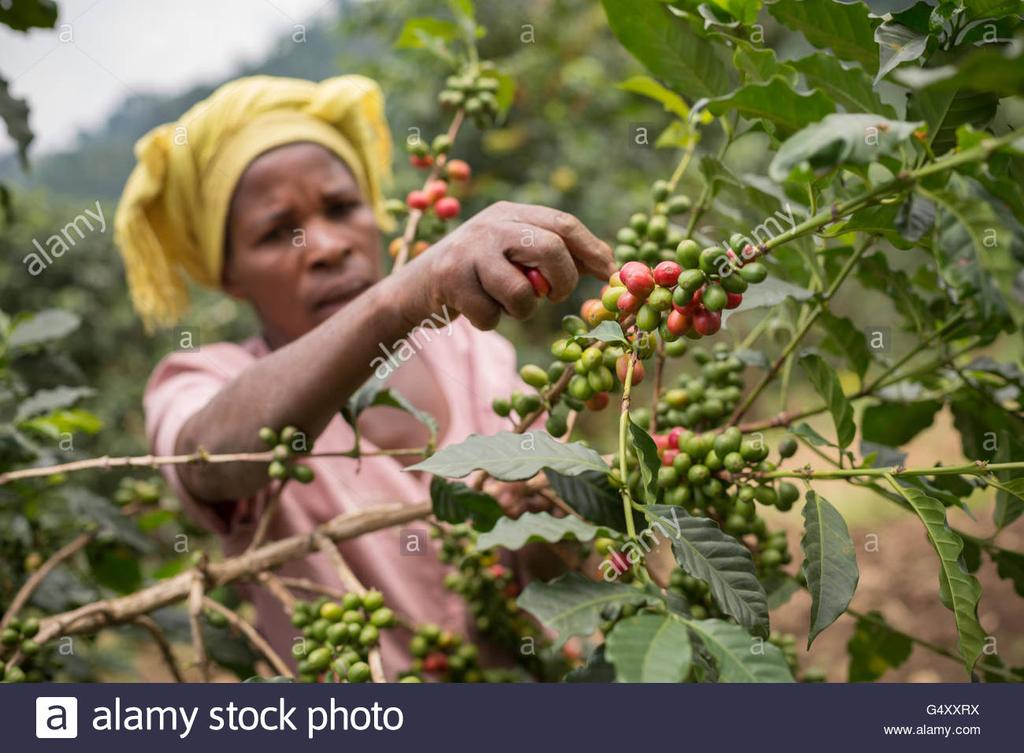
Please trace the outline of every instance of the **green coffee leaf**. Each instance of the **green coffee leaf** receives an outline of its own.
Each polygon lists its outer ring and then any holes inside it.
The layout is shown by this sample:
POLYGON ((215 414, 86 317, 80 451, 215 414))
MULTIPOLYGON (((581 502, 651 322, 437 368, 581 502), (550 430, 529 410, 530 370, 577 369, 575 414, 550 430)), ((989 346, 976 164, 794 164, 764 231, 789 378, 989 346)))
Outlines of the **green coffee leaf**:
POLYGON ((675 92, 683 92, 694 98, 718 96, 731 90, 735 78, 731 67, 718 46, 695 32, 687 20, 674 14, 663 4, 656 2, 636 2, 632 0, 602 0, 610 27, 623 46, 655 76, 675 92))
POLYGON ((615 667, 617 680, 621 682, 670 683, 681 683, 689 674, 691 658, 691 646, 687 627, 669 614, 639 614, 620 621, 607 637, 605 656, 615 667))
POLYGON ((817 122, 836 109, 830 99, 817 90, 807 93, 797 92, 784 77, 777 75, 763 83, 749 83, 727 95, 711 99, 707 105, 709 112, 719 115, 734 111, 751 120, 762 120, 770 123, 773 131, 780 138, 787 138, 808 125, 817 122))
POLYGON ((963 544, 961 538, 950 530, 946 519, 945 508, 939 501, 915 488, 897 485, 897 490, 907 501, 924 524, 929 538, 940 559, 940 596, 947 607, 953 612, 958 634, 958 647, 966 669, 969 674, 981 655, 986 636, 978 620, 977 611, 982 588, 975 577, 969 573, 960 561, 963 544))
POLYGON ((542 541, 552 543, 567 538, 582 542, 591 540, 600 535, 608 535, 607 529, 596 527, 573 516, 557 518, 547 512, 526 512, 516 519, 505 517, 500 518, 492 529, 478 536, 477 541, 477 548, 482 550, 497 546, 512 550, 520 549, 529 542, 542 541))
POLYGON ((719 673, 718 682, 729 683, 762 683, 793 682, 792 674, 780 649, 763 638, 751 636, 738 625, 715 619, 701 620, 691 620, 673 613, 674 618, 684 623, 697 637, 714 659, 719 673))
POLYGON ((51 412, 70 407, 80 400, 95 395, 95 390, 85 387, 76 387, 61 386, 53 388, 41 390, 35 393, 19 405, 14 420, 16 424, 34 416, 51 412))
POLYGON ((647 598, 643 592, 626 584, 592 581, 575 572, 570 572, 549 583, 531 581, 517 599, 517 606, 532 614, 546 626, 557 632, 556 648, 560 647, 571 635, 589 635, 597 630, 602 621, 601 612, 608 606, 619 607, 626 604, 637 604, 647 598))
POLYGON ((358 419, 363 412, 369 408, 383 406, 399 409, 411 415, 426 426, 430 434, 429 446, 433 447, 437 442, 438 424, 432 415, 417 408, 396 390, 386 387, 381 380, 371 377, 349 400, 346 406, 341 409, 340 413, 343 418, 355 431, 355 446, 351 452, 352 456, 359 456, 360 437, 358 429, 358 419))
POLYGON ((491 495, 471 488, 461 483, 448 481, 436 476, 431 479, 430 490, 433 512, 437 519, 456 525, 470 519, 475 530, 486 532, 492 530, 497 522, 504 519, 504 513, 498 502, 491 495))
POLYGON ((924 54, 929 38, 927 34, 919 34, 913 30, 899 24, 889 23, 883 23, 875 29, 875 40, 879 46, 879 68, 874 80, 875 86, 890 72, 902 64, 917 60, 924 54))
POLYGON ((957 298, 973 300, 984 319, 1007 320, 1006 303, 990 275, 1013 275, 1013 265, 1010 252, 1016 242, 1011 233, 1006 230, 992 206, 992 199, 975 180, 967 176, 953 173, 944 189, 930 190, 919 188, 920 193, 933 202, 937 208, 934 230, 933 248, 942 276, 952 288, 957 298))
POLYGON ((756 576, 752 558, 748 549, 734 538, 723 532, 714 521, 704 517, 692 517, 679 507, 667 505, 648 506, 647 515, 651 524, 648 531, 655 531, 670 541, 678 564, 687 573, 708 583, 718 607, 741 625, 756 634, 768 636, 768 620, 767 595, 756 576))
POLYGON ((844 394, 838 378, 831 366, 815 354, 807 354, 800 358, 799 362, 812 385, 825 402, 836 426, 838 446, 842 448, 848 447, 856 433, 852 407, 844 394))
MULTIPOLYGON (((548 469, 544 472, 551 487, 557 495, 584 518, 591 523, 621 531, 626 531, 623 504, 621 494, 610 482, 606 472, 585 472, 577 475, 567 476, 548 469)), ((634 521, 638 531, 646 521, 638 512, 634 512, 634 521)))
POLYGON ((992 555, 992 560, 996 564, 999 577, 1003 579, 1007 579, 1012 581, 1014 589, 1019 596, 1024 597, 1024 554, 1007 550, 999 550, 992 555))
POLYGON ((858 618, 854 632, 846 647, 850 658, 848 674, 848 682, 871 682, 878 679, 889 669, 901 666, 909 657, 912 652, 913 645, 910 639, 887 626, 879 612, 873 611, 864 618, 858 618))
POLYGON ((45 309, 25 318, 17 319, 8 341, 8 346, 12 349, 22 349, 44 344, 64 337, 79 328, 81 321, 78 315, 62 309, 45 309))
POLYGON ((630 437, 639 459, 639 467, 643 484, 644 500, 646 504, 656 504, 658 497, 657 475, 661 464, 655 443, 647 431, 639 426, 629 417, 629 427, 630 437))
POLYGON ((832 50, 838 59, 858 62, 871 74, 878 69, 878 49, 874 39, 874 29, 878 21, 869 17, 870 8, 863 2, 846 3, 829 0, 782 0, 769 6, 770 13, 785 26, 800 31, 815 48, 832 50))
POLYGON ((870 406, 864 410, 861 423, 862 437, 865 441, 874 442, 891 447, 900 447, 932 425, 935 415, 942 407, 942 403, 937 401, 919 401, 907 403, 883 402, 870 406))
POLYGON ((27 102, 10 94, 8 83, 4 78, 0 77, 0 115, 6 126, 9 135, 16 145, 20 163, 23 169, 27 169, 28 165, 27 149, 34 137, 29 124, 29 110, 27 102))
POLYGON ((809 632, 807 645, 809 649, 815 637, 845 612, 856 590, 859 575, 854 546, 844 519, 837 509, 823 497, 810 490, 805 496, 806 502, 803 511, 805 529, 801 544, 805 557, 802 568, 812 600, 809 632))
POLYGON ((793 61, 788 61, 790 65, 805 76, 808 84, 823 92, 840 104, 849 112, 878 113, 889 118, 896 118, 896 112, 891 106, 882 102, 874 88, 871 79, 861 67, 844 65, 839 59, 826 53, 816 52, 806 57, 793 61))
POLYGON ((0 24, 5 25, 16 31, 26 31, 32 28, 52 28, 58 17, 58 8, 56 3, 51 0, 20 0, 16 3, 6 3, 0 4, 0 24))
POLYGON ((615 668, 605 657, 605 644, 601 644, 593 650, 584 665, 572 670, 564 677, 563 681, 569 683, 610 683, 615 681, 615 668))
POLYGON ((826 171, 840 166, 869 164, 884 156, 895 154, 923 123, 891 120, 879 114, 831 114, 797 132, 780 147, 769 167, 769 175, 778 182, 784 182, 793 169, 805 164, 817 171, 826 171))
POLYGON ((608 466, 597 452, 579 442, 561 443, 542 430, 523 433, 503 432, 490 436, 472 434, 462 443, 445 447, 420 463, 407 467, 405 471, 423 471, 450 478, 461 478, 476 470, 484 470, 497 479, 507 481, 525 480, 548 468, 567 475, 576 475, 589 471, 608 472, 608 466))
POLYGON ((864 331, 860 329, 848 318, 837 316, 828 311, 823 311, 819 317, 819 321, 829 335, 822 344, 835 354, 844 356, 851 367, 858 377, 862 381, 872 361, 872 356, 864 331))
POLYGON ((668 89, 649 76, 636 75, 619 84, 617 88, 645 96, 662 104, 665 110, 675 114, 684 120, 689 116, 689 108, 685 101, 677 94, 668 89))
POLYGON ((585 334, 581 335, 581 339, 585 339, 598 340, 603 342, 628 344, 628 341, 619 323, 615 321, 604 321, 585 334))

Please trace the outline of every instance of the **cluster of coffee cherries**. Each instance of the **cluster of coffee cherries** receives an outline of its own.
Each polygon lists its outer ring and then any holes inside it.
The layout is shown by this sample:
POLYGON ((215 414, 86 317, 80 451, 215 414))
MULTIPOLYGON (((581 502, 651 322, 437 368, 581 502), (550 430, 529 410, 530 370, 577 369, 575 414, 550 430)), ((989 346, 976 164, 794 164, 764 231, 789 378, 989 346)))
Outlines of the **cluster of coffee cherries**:
MULTIPOLYGON (((458 217, 462 210, 460 199, 451 194, 452 184, 464 184, 468 182, 472 172, 468 163, 459 159, 447 159, 452 146, 451 139, 444 133, 434 138, 430 145, 417 138, 407 142, 411 162, 414 166, 429 170, 437 163, 441 166, 437 177, 428 180, 422 188, 410 191, 405 200, 391 199, 386 202, 385 208, 394 218, 403 218, 411 209, 422 212, 409 252, 412 257, 417 256, 448 232, 448 221, 458 217)), ((391 257, 397 256, 402 244, 402 236, 393 239, 388 246, 391 257)))
POLYGON ((400 675, 400 682, 422 682, 425 675, 436 682, 485 682, 485 675, 478 662, 478 648, 472 643, 464 640, 458 634, 445 630, 434 624, 426 624, 417 628, 409 644, 409 650, 413 658, 412 667, 400 675))
POLYGON ((690 615, 695 619, 724 618, 724 614, 718 607, 710 591, 710 587, 707 582, 686 573, 680 569, 674 569, 670 575, 667 590, 683 597, 686 601, 690 615))
POLYGON ((721 343, 715 345, 711 353, 698 346, 690 352, 701 370, 696 376, 680 375, 674 384, 663 392, 656 406, 658 427, 683 427, 695 430, 700 430, 717 427, 725 417, 731 414, 742 395, 743 375, 746 365, 727 344, 721 343))
MULTIPOLYGON (((591 329, 581 316, 567 315, 561 322, 567 337, 556 340, 550 348, 555 359, 546 369, 536 364, 525 364, 520 371, 520 376, 536 393, 513 392, 509 398, 498 398, 493 401, 492 408, 499 416, 506 417, 515 413, 521 419, 533 414, 543 407, 548 413, 546 432, 559 438, 567 433, 569 411, 601 411, 609 405, 611 393, 624 381, 630 358, 621 344, 603 342, 587 336, 591 329), (559 394, 547 396, 548 388, 563 377, 570 365, 574 370, 565 390, 559 394)), ((631 347, 641 360, 650 358, 659 346, 659 341, 648 333, 640 332, 626 335, 631 347)), ((666 355, 677 358, 685 353, 686 342, 661 343, 666 355)), ((632 385, 643 381, 645 371, 642 361, 638 360, 634 367, 632 385)))
POLYGON ((661 599, 652 599, 640 604, 607 605, 602 609, 601 614, 602 621, 599 626, 600 631, 606 635, 610 633, 618 622, 638 614, 663 614, 668 610, 666 605, 661 599))
POLYGON ((438 103, 445 108, 455 110, 461 109, 481 130, 493 125, 499 113, 498 95, 500 84, 494 64, 489 61, 483 61, 476 64, 466 66, 456 74, 448 77, 445 82, 445 88, 438 94, 438 103))
POLYGON ((48 657, 41 652, 42 646, 34 639, 40 628, 39 620, 33 617, 21 619, 11 619, 0 635, 0 681, 6 683, 31 682, 42 682, 52 675, 54 669, 48 657), (22 657, 20 665, 4 668, 16 651, 22 657))
POLYGON ((385 603, 380 591, 370 590, 361 595, 349 591, 339 602, 322 597, 312 602, 296 602, 292 614, 292 623, 302 630, 303 639, 293 645, 293 654, 298 662, 299 679, 304 682, 333 681, 354 683, 365 682, 370 679, 368 652, 378 644, 381 630, 396 626, 396 615, 385 603))
POLYGON ((721 328, 722 310, 738 308, 742 301, 742 294, 750 283, 764 281, 768 270, 758 261, 739 266, 739 257, 732 250, 714 246, 701 249, 695 241, 687 239, 679 243, 675 260, 662 260, 652 269, 642 261, 628 261, 610 278, 599 299, 593 299, 584 303, 583 316, 593 326, 605 320, 635 316, 636 328, 646 332, 659 331, 663 340, 670 342, 682 337, 695 339, 714 334, 721 328))
POLYGON ((308 451, 305 434, 293 426, 286 426, 279 433, 270 427, 262 427, 259 431, 259 438, 266 445, 272 448, 273 459, 268 466, 268 474, 272 479, 283 480, 290 478, 305 484, 313 481, 315 477, 314 471, 307 466, 295 463, 295 456, 300 455, 308 451))
POLYGON ((474 618, 477 629, 496 645, 512 650, 517 649, 526 636, 539 641, 539 634, 534 623, 518 609, 515 599, 521 589, 513 572, 498 560, 494 551, 480 551, 475 545, 475 535, 469 525, 459 524, 442 531, 438 526, 431 529, 431 535, 442 540, 439 556, 440 561, 455 567, 444 578, 445 587, 462 597, 474 618))

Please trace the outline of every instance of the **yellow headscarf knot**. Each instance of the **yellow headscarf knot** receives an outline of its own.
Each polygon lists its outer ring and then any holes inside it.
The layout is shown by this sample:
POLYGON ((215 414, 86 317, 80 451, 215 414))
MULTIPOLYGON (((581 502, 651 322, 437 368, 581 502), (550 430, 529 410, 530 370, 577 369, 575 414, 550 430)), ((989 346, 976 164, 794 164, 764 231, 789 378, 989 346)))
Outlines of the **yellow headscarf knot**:
POLYGON ((177 122, 161 125, 147 133, 135 146, 137 164, 127 182, 115 215, 115 237, 125 264, 133 304, 148 328, 173 325, 188 308, 187 277, 209 287, 220 287, 227 216, 235 186, 250 163, 266 151, 285 144, 310 141, 328 148, 348 165, 383 230, 390 230, 394 223, 383 207, 383 186, 390 178, 392 145, 379 86, 369 78, 350 74, 317 82, 259 75, 230 82, 190 109, 177 122))

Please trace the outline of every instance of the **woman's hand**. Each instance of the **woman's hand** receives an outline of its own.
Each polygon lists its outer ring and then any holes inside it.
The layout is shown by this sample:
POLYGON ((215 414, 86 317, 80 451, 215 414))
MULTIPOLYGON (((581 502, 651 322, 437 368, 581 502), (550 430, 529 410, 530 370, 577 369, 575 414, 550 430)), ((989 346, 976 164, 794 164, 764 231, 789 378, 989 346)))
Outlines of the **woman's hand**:
POLYGON ((414 324, 433 313, 440 313, 445 309, 464 314, 477 329, 488 330, 495 328, 503 312, 517 319, 527 319, 535 310, 539 302, 532 285, 515 263, 538 269, 552 286, 548 297, 553 303, 565 300, 577 286, 581 272, 605 281, 616 269, 610 247, 595 236, 573 215, 546 207, 499 201, 473 217, 404 268, 401 273, 424 284, 412 284, 413 295, 405 318, 414 324))

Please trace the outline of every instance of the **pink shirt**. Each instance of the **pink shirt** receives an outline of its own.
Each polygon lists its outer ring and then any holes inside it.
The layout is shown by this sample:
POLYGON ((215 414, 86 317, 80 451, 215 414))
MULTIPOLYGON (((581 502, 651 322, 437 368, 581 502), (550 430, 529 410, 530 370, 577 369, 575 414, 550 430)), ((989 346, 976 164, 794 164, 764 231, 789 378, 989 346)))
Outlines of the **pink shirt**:
MULTIPOLYGON (((463 635, 472 635, 472 619, 461 598, 443 587, 442 579, 448 568, 437 560, 438 543, 427 536, 427 524, 417 521, 398 528, 385 529, 340 543, 340 552, 365 587, 380 589, 389 605, 410 624, 434 623, 463 635), (410 532, 416 532, 424 552, 418 555, 402 553, 410 532)), ((450 427, 440 446, 458 443, 472 433, 491 434, 511 428, 508 420, 497 417, 489 407, 493 399, 524 387, 516 376, 516 356, 511 344, 497 334, 477 331, 463 316, 452 321, 450 332, 442 328, 416 351, 438 374, 450 410, 450 427)), ((429 476, 405 472, 394 457, 367 457, 358 464, 349 458, 309 459, 317 477, 310 485, 288 484, 268 533, 269 540, 307 532, 337 515, 382 504, 413 503, 429 499, 429 476)), ((224 342, 205 346, 194 352, 177 352, 162 359, 147 384, 144 399, 147 434, 154 454, 173 454, 177 435, 187 420, 247 367, 270 352, 260 337, 238 344, 224 342)), ((199 503, 188 495, 172 466, 162 471, 190 515, 219 536, 226 557, 242 552, 251 539, 267 496, 265 491, 235 504, 213 506, 199 503)), ((263 588, 252 584, 238 584, 256 606, 258 627, 284 659, 291 662, 293 642, 299 635, 278 601, 263 588)), ((281 575, 303 577, 342 588, 328 557, 318 554, 287 563, 276 571, 281 575)), ((381 652, 386 675, 392 679, 412 662, 407 650, 409 632, 397 629, 382 632, 381 652)), ((336 415, 315 443, 315 452, 347 451, 353 447, 353 431, 341 417, 336 415)), ((377 449, 363 437, 363 450, 377 449)))

